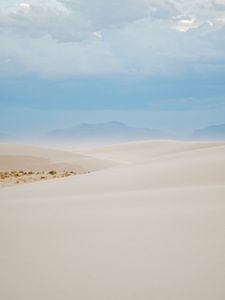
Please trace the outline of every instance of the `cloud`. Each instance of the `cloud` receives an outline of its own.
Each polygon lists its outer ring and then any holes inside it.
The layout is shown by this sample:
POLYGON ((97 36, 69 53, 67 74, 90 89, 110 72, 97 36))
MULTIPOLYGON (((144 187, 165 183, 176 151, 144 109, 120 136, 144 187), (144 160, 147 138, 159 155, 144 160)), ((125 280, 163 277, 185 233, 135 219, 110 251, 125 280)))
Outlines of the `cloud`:
POLYGON ((167 75, 171 76, 182 73, 197 72, 201 74, 207 73, 224 72, 225 55, 223 50, 225 46, 224 36, 225 16, 225 0, 199 0, 193 1, 179 0, 127 0, 121 1, 99 0, 88 0, 84 1, 74 0, 55 0, 47 1, 39 0, 15 1, 11 0, 0 3, 0 77, 20 76, 28 74, 35 74, 42 77, 63 77, 83 75, 114 74, 120 74, 167 75))
POLYGON ((0 36, 0 42, 3 46, 0 50, 1 63, 0 68, 0 72, 2 76, 9 75, 23 76, 27 74, 39 74, 41 77, 50 78, 78 75, 93 74, 105 74, 118 72, 119 68, 117 60, 106 45, 95 39, 77 43, 59 43, 50 36, 41 37, 36 39, 26 38, 21 39, 16 36, 12 39, 7 36, 0 36))
POLYGON ((0 12, 0 23, 2 30, 5 30, 9 34, 17 34, 22 38, 24 35, 25 37, 38 38, 46 35, 50 35, 53 38, 60 41, 79 41, 91 36, 91 30, 89 21, 84 19, 82 15, 78 12, 69 12, 61 3, 57 2, 50 4, 46 4, 46 2, 40 1, 32 3, 20 3, 7 9, 2 9, 0 12))
POLYGON ((215 9, 225 11, 225 0, 212 0, 212 3, 215 9))

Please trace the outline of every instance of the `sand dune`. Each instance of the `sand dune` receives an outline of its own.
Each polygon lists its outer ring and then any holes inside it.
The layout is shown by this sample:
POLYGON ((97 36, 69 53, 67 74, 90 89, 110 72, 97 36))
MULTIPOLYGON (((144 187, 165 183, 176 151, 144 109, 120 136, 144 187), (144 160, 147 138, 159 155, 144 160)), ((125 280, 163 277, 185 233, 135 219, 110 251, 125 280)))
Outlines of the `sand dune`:
MULTIPOLYGON (((0 160, 2 156, 17 156, 18 158, 17 162, 14 162, 14 164, 21 164, 21 166, 25 166, 25 161, 21 162, 21 158, 31 158, 32 156, 33 160, 40 159, 40 165, 44 158, 48 164, 67 164, 74 165, 79 168, 86 171, 86 170, 91 171, 105 168, 113 165, 113 163, 103 158, 99 159, 94 158, 86 154, 74 153, 70 151, 64 151, 56 149, 46 148, 29 145, 21 145, 17 144, 13 145, 7 144, 0 144, 0 160)), ((30 168, 35 167, 34 164, 29 164, 30 168)), ((3 158, 0 162, 3 163, 3 158)))
POLYGON ((125 300, 148 299, 198 300, 225 299, 225 142, 144 141, 106 147, 79 154, 70 152, 28 146, 10 145, 0 145, 0 163, 4 155, 13 157, 12 164, 23 158, 41 159, 50 164, 73 164, 92 173, 77 176, 4 188, 0 190, 0 235, 1 239, 0 260, 1 299, 85 299, 121 299, 125 300))

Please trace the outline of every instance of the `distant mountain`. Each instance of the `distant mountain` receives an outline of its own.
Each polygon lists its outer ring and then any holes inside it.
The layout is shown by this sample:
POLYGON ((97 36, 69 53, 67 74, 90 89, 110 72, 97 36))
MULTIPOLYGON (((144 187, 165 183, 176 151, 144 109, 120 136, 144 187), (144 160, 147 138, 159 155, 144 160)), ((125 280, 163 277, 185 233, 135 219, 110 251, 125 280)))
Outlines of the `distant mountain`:
POLYGON ((148 139, 152 139, 165 138, 167 135, 160 131, 146 128, 130 127, 120 122, 106 122, 108 123, 90 124, 83 124, 70 128, 55 130, 48 132, 44 137, 45 140, 52 141, 94 141, 98 140, 103 141, 112 141, 116 142, 125 141, 137 140, 148 139))
POLYGON ((225 124, 220 124, 222 125, 209 126, 211 127, 204 128, 197 130, 193 133, 193 137, 194 139, 217 140, 225 140, 225 124))

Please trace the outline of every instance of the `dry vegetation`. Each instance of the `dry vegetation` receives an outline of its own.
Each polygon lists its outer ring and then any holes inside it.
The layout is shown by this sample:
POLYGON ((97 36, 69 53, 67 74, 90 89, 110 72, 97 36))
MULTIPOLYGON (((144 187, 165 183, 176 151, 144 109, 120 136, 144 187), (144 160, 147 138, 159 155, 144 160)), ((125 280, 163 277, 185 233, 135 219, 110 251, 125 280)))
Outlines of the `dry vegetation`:
POLYGON ((0 171, 0 183, 8 185, 16 184, 20 184, 29 182, 40 181, 50 179, 66 177, 72 176, 76 175, 76 172, 70 170, 70 171, 66 170, 60 171, 53 170, 47 171, 41 171, 35 172, 31 170, 29 171, 20 170, 16 171, 17 170, 14 170, 10 171, 0 171))

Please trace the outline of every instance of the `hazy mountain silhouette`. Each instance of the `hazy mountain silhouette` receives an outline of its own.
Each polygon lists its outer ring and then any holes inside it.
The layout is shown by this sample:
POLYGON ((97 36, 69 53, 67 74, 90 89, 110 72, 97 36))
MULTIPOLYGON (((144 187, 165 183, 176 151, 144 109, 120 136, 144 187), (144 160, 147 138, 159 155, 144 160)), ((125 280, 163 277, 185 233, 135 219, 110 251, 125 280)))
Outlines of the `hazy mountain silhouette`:
POLYGON ((151 129, 145 128, 131 127, 124 124, 120 122, 106 122, 108 123, 90 124, 83 124, 73 127, 64 129, 54 130, 47 133, 43 138, 50 141, 56 141, 65 140, 69 141, 74 140, 72 141, 96 140, 121 141, 137 140, 146 139, 154 139, 165 138, 166 134, 158 130, 151 129))
POLYGON ((221 124, 219 125, 211 126, 194 131, 193 136, 194 139, 198 139, 215 140, 225 140, 225 124, 221 124))

